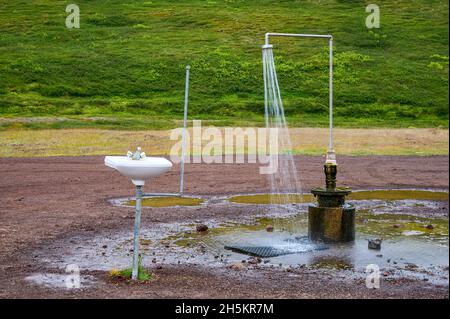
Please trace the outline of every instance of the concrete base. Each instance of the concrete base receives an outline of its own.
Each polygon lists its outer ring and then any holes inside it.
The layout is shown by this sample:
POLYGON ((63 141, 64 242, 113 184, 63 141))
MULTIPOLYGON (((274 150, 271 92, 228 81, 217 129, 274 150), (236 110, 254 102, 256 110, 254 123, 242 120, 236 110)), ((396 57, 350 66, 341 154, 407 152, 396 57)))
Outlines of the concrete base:
POLYGON ((342 207, 325 207, 309 206, 308 227, 308 235, 310 240, 328 242, 348 242, 354 240, 355 232, 355 208, 350 206, 344 208, 342 207))

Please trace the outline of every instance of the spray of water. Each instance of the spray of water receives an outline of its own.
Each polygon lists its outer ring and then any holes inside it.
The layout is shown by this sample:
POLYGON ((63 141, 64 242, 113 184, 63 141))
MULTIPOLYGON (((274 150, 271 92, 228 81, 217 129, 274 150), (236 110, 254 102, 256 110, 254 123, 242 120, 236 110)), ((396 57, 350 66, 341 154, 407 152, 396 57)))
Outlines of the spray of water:
MULTIPOLYGON (((265 121, 269 134, 276 132, 275 139, 277 144, 277 148, 268 147, 269 153, 269 157, 273 160, 277 161, 277 168, 273 174, 268 174, 270 186, 270 200, 271 204, 268 207, 270 213, 289 213, 293 211, 297 214, 297 208, 289 204, 295 201, 295 195, 302 193, 298 170, 295 165, 290 137, 287 125, 276 72, 272 48, 269 44, 263 47, 263 68, 265 103, 265 121)), ((284 241, 286 238, 284 233, 280 235, 277 232, 270 235, 260 237, 260 232, 255 237, 249 234, 238 234, 225 237, 221 243, 228 246, 251 246, 260 245, 267 246, 274 245, 275 248, 292 251, 299 252, 307 251, 311 248, 302 243, 288 243, 284 241)), ((288 218, 276 218, 273 225, 277 231, 282 231, 294 233, 298 229, 292 225, 296 221, 288 218)), ((269 140, 273 141, 272 135, 269 140)), ((222 241, 219 237, 218 241, 222 241)))
POLYGON ((273 130, 274 128, 278 133, 277 141, 278 143, 278 149, 277 154, 269 154, 272 158, 276 157, 278 161, 278 169, 272 174, 268 174, 271 192, 271 210, 275 212, 288 210, 292 207, 289 203, 293 201, 293 195, 302 193, 301 185, 299 177, 299 173, 295 165, 289 131, 284 112, 283 103, 281 97, 273 55, 273 50, 271 45, 265 45, 262 50, 263 60, 264 91, 265 99, 265 116, 266 128, 273 130))

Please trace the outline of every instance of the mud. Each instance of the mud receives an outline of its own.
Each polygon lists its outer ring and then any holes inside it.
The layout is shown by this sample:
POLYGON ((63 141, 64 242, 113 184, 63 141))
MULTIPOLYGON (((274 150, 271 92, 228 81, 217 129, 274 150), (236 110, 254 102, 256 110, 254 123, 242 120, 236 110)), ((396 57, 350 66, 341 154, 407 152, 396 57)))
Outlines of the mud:
MULTIPOLYGON (((217 261, 218 267, 178 259, 172 263, 157 261, 171 257, 162 255, 147 265, 155 275, 155 280, 143 285, 136 285, 125 282, 113 282, 108 276, 108 270, 100 265, 96 270, 82 269, 83 259, 73 260, 80 265, 82 276, 93 276, 95 283, 79 289, 69 289, 39 285, 25 278, 38 274, 58 274, 78 243, 80 252, 97 243, 87 240, 91 238, 110 238, 110 245, 102 243, 98 248, 99 254, 119 243, 117 237, 130 238, 133 222, 133 209, 111 205, 111 199, 133 196, 132 183, 104 166, 102 157, 49 158, 0 158, 0 284, 0 298, 45 297, 69 297, 84 298, 131 297, 170 298, 188 297, 223 298, 231 297, 320 298, 388 298, 393 297, 448 298, 448 284, 437 284, 417 278, 385 275, 380 289, 368 290, 362 278, 341 274, 332 269, 318 268, 253 267, 244 271, 235 271, 217 261), (59 258, 60 266, 55 266, 54 258, 59 258)), ((208 203, 217 203, 215 210, 208 206, 144 208, 142 222, 148 232, 143 238, 148 240, 148 251, 159 250, 153 245, 158 232, 166 226, 175 227, 175 231, 184 231, 185 225, 206 222, 213 228, 230 220, 250 221, 267 210, 259 205, 229 205, 220 198, 224 195, 268 192, 265 176, 259 175, 257 165, 238 164, 218 165, 189 164, 186 171, 186 192, 195 195, 206 195, 210 197, 208 203)), ((418 157, 339 157, 339 185, 360 189, 404 188, 448 190, 448 156, 418 157)), ((304 191, 323 184, 322 157, 297 157, 304 191)), ((145 192, 176 192, 178 185, 178 166, 166 175, 155 179, 145 187, 145 192)), ((415 206, 416 214, 425 217, 430 213, 448 216, 448 201, 434 208, 415 206)), ((118 260, 113 254, 112 263, 118 260)))

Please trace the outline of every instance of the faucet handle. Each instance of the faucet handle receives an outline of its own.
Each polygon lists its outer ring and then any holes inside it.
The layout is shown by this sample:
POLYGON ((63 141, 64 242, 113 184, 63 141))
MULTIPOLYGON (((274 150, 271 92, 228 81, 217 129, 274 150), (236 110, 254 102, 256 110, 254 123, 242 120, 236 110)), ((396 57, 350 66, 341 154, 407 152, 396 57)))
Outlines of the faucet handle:
MULTIPOLYGON (((141 151, 141 147, 137 147, 137 149, 134 153, 129 152, 130 153, 131 153, 131 159, 134 160, 139 160, 143 158, 145 158, 145 153, 141 151)), ((128 155, 128 153, 127 152, 127 157, 128 155)))

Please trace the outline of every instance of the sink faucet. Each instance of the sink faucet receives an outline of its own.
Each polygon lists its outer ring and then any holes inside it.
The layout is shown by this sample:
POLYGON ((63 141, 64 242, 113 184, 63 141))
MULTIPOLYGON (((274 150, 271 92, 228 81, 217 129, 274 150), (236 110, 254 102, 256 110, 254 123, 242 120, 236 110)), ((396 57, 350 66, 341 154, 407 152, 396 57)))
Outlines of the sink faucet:
POLYGON ((133 160, 139 160, 145 158, 146 156, 145 152, 143 152, 141 151, 141 147, 137 147, 137 149, 134 153, 130 151, 127 152, 127 157, 133 160))

